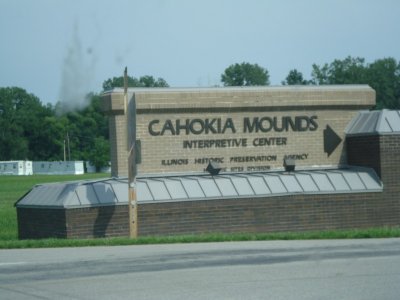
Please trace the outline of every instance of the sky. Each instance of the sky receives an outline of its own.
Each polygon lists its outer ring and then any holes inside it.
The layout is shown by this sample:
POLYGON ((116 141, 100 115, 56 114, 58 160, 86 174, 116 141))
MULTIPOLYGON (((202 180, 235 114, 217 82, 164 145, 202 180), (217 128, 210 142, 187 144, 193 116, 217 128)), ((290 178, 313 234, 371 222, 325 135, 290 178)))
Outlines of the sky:
POLYGON ((269 71, 271 85, 280 85, 292 68, 302 72, 306 80, 311 78, 312 64, 320 65, 350 56, 365 58, 368 63, 380 58, 393 57, 400 61, 400 0, 209 0, 0 0, 0 87, 20 87, 37 96, 43 103, 74 102, 78 106, 84 104, 84 95, 90 92, 101 93, 104 80, 117 76, 121 76, 126 65, 130 76, 137 77, 148 75, 164 78, 171 87, 203 87, 221 85, 220 76, 229 65, 243 62, 256 63, 269 71))

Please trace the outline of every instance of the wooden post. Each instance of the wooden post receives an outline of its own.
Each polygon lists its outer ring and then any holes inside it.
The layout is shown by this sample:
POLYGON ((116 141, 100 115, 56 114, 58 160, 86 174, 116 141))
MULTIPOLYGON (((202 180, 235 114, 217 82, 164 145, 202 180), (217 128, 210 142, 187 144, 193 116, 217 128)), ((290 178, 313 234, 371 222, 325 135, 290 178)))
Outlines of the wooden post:
POLYGON ((136 238, 138 235, 138 227, 137 208, 136 185, 136 177, 137 173, 136 160, 136 155, 135 151, 136 147, 136 104, 134 96, 128 103, 128 97, 127 93, 128 87, 128 81, 127 68, 125 68, 124 75, 124 99, 127 128, 128 164, 128 200, 129 222, 129 229, 131 238, 136 238))

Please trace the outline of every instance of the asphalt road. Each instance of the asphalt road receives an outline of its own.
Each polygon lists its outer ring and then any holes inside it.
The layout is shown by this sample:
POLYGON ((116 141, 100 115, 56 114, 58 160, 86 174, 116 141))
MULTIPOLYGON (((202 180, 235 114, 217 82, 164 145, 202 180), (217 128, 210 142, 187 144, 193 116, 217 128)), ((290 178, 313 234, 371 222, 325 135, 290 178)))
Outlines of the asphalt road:
POLYGON ((400 239, 368 239, 364 240, 292 241, 241 242, 134 246, 44 249, 0 250, 0 299, 192 299, 364 299, 400 299, 400 239))

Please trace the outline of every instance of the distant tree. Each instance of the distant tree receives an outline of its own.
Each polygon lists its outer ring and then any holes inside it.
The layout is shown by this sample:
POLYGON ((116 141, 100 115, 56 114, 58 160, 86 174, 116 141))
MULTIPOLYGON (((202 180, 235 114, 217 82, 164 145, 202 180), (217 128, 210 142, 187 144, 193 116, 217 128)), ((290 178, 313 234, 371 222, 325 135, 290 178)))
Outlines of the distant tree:
POLYGON ((142 87, 169 87, 168 83, 162 78, 158 78, 157 81, 153 76, 149 76, 147 75, 139 78, 139 86, 142 87))
POLYGON ((104 139, 105 138, 101 136, 95 138, 94 141, 93 147, 89 153, 88 152, 87 158, 95 167, 96 168, 96 172, 100 172, 102 167, 104 167, 109 166, 110 156, 110 145, 108 140, 104 139))
POLYGON ((289 73, 284 81, 282 81, 282 84, 285 85, 306 85, 311 84, 311 81, 306 80, 303 78, 303 74, 295 69, 291 70, 290 69, 289 73))
POLYGON ((324 64, 323 66, 313 65, 312 78, 313 83, 320 85, 327 84, 367 84, 376 90, 376 101, 377 103, 375 108, 380 109, 386 108, 391 109, 400 109, 400 63, 393 58, 376 59, 373 63, 366 64, 364 58, 353 58, 349 56, 343 60, 335 60, 329 64, 324 64))
POLYGON ((83 109, 56 115, 56 108, 49 105, 43 105, 37 97, 28 93, 24 89, 16 87, 0 88, 0 160, 64 160, 64 145, 69 144, 70 160, 92 160, 96 167, 108 166, 109 159, 109 140, 108 120, 101 109, 101 96, 94 94, 87 95, 91 102, 83 109), (94 152, 98 157, 97 159, 93 154, 94 152))
POLYGON ((400 62, 397 63, 394 58, 385 58, 376 60, 368 66, 367 75, 368 80, 367 82, 371 87, 375 89, 376 92, 377 104, 376 108, 381 109, 385 108, 392 109, 400 109, 400 62))
POLYGON ((64 144, 67 120, 65 117, 60 117, 53 114, 53 115, 44 118, 42 122, 43 122, 43 129, 39 132, 35 130, 32 134, 32 139, 36 142, 38 146, 31 146, 30 149, 31 155, 29 158, 33 160, 55 161, 59 161, 63 160, 64 148, 64 144))
POLYGON ((365 63, 365 59, 357 57, 355 58, 349 56, 343 60, 335 59, 331 64, 325 64, 321 67, 313 63, 312 69, 313 67, 312 73, 313 83, 320 85, 327 84, 366 84, 368 80, 367 79, 367 66, 365 63))
POLYGON ((105 163, 99 167, 107 166, 110 159, 109 146, 105 147, 98 147, 100 139, 102 144, 109 143, 108 119, 101 110, 101 96, 94 94, 88 96, 90 99, 90 104, 82 110, 67 113, 63 117, 67 119, 64 132, 64 139, 68 138, 71 156, 71 160, 88 160, 94 163, 92 154, 95 148, 96 149, 96 153, 101 159, 96 160, 96 164, 99 165, 99 161, 105 163), (107 160, 102 158, 107 157, 107 160))
MULTIPOLYGON (((155 79, 153 76, 149 76, 147 75, 139 78, 139 79, 134 77, 128 76, 128 87, 169 87, 168 83, 162 78, 155 79)), ((103 91, 108 90, 117 87, 123 87, 124 85, 124 80, 123 76, 119 76, 121 77, 115 77, 108 79, 103 82, 103 91)))
POLYGON ((319 66, 315 64, 312 65, 312 70, 311 77, 312 75, 312 80, 311 80, 313 84, 320 85, 332 84, 329 77, 328 70, 329 66, 325 63, 323 66, 319 66))
POLYGON ((268 70, 263 68, 256 64, 252 64, 244 62, 240 64, 237 63, 232 65, 225 69, 224 73, 221 76, 221 82, 226 86, 262 86, 269 85, 269 75, 268 70))
POLYGON ((48 146, 47 144, 52 137, 45 136, 46 124, 42 121, 53 114, 52 106, 44 106, 37 97, 32 94, 27 93, 24 89, 16 87, 8 87, 4 88, 0 88, 0 160, 13 160, 34 159, 40 155, 41 151, 44 151, 48 146))

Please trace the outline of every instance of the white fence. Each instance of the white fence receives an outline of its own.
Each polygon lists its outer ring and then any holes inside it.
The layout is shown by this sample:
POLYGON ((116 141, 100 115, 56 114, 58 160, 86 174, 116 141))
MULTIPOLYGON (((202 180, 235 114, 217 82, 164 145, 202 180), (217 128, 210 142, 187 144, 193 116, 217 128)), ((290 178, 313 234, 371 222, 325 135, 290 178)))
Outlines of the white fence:
MULTIPOLYGON (((86 173, 96 173, 96 168, 88 161, 85 162, 81 161, 17 161, 0 161, 0 175, 24 175, 41 174, 50 175, 55 174, 59 175, 66 174, 79 175, 85 173, 85 168, 84 164, 86 164, 86 173)), ((109 166, 107 167, 103 167, 99 172, 106 173, 111 173, 111 167, 109 166)))
POLYGON ((83 161, 55 161, 51 162, 45 161, 33 161, 33 174, 45 174, 49 175, 56 174, 73 174, 77 175, 84 174, 84 165, 83 161))
POLYGON ((32 175, 33 173, 32 165, 32 161, 0 161, 0 175, 32 175))

